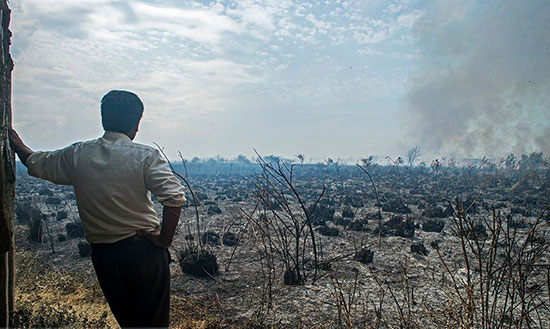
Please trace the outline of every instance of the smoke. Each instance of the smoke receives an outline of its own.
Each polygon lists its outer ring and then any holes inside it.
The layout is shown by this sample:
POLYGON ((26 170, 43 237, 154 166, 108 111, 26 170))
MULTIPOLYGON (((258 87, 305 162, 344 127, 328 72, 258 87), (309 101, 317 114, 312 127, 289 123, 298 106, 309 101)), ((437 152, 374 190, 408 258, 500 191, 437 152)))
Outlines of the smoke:
POLYGON ((415 27, 422 54, 416 69, 409 77, 405 100, 407 135, 410 142, 421 146, 424 154, 468 157, 485 155, 496 157, 510 153, 521 154, 536 151, 550 155, 550 1, 507 1, 488 1, 481 4, 472 2, 438 1, 428 8, 415 27))

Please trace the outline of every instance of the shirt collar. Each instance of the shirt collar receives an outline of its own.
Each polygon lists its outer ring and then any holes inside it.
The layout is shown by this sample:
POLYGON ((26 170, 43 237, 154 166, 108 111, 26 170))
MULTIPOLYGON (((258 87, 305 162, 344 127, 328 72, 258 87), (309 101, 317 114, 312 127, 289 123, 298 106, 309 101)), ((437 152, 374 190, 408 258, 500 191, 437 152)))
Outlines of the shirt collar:
POLYGON ((131 142, 131 140, 126 134, 118 132, 112 131, 105 131, 105 132, 102 138, 112 141, 118 141, 118 140, 122 141, 126 141, 131 142))

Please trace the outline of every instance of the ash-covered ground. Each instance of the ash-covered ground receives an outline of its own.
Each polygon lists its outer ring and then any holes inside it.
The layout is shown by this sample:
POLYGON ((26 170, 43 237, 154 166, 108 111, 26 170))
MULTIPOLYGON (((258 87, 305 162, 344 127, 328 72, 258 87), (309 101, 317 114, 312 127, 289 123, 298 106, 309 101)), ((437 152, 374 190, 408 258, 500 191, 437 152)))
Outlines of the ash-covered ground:
MULTIPOLYGON (((286 163, 273 158, 260 165, 251 163, 208 161, 174 166, 187 179, 196 195, 189 195, 171 251, 172 293, 176 301, 172 305, 173 322, 185 314, 180 299, 200 306, 206 317, 215 317, 220 327, 250 322, 281 327, 459 327, 471 319, 476 324, 491 327, 547 327, 550 316, 549 284, 550 280, 549 230, 550 172, 548 161, 534 154, 511 164, 503 162, 464 167, 446 164, 429 167, 396 165, 382 166, 363 162, 361 167, 336 163, 314 164, 286 163), (181 254, 189 250, 215 255, 219 271, 200 278, 184 273, 180 265, 181 254)), ((93 281, 94 274, 81 230, 72 188, 40 181, 19 170, 17 180, 17 248, 27 250, 56 269, 83 272, 93 281)))

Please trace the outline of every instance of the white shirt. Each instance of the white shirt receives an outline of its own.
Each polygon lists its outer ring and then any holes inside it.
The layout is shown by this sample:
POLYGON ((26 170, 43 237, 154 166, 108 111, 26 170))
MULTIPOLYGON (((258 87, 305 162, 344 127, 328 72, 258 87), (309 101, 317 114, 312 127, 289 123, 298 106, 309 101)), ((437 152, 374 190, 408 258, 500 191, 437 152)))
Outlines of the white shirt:
POLYGON ((59 150, 48 152, 33 152, 27 160, 28 171, 30 175, 45 179, 57 184, 72 185, 74 189, 79 212, 87 240, 91 243, 111 243, 131 236, 141 229, 152 231, 159 225, 158 216, 154 209, 151 194, 164 206, 177 207, 182 206, 185 201, 184 189, 180 182, 172 173, 167 162, 156 149, 132 142, 125 134, 114 132, 106 132, 100 139, 83 142, 79 142, 59 150))

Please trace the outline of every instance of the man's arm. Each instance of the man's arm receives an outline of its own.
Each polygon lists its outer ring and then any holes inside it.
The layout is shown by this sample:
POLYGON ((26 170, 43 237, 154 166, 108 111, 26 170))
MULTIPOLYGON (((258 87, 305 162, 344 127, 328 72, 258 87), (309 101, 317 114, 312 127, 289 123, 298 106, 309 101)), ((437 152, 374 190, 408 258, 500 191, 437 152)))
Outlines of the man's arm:
POLYGON ((181 212, 181 207, 175 207, 163 206, 163 218, 162 225, 154 231, 150 232, 142 230, 138 231, 137 233, 146 237, 154 244, 160 247, 164 248, 168 248, 171 244, 174 236, 181 212))
POLYGON ((26 146, 15 130, 13 128, 9 128, 9 134, 10 144, 14 150, 17 154, 19 158, 24 165, 27 165, 26 162, 28 158, 33 152, 28 146, 26 146))
POLYGON ((151 240, 155 245, 162 247, 167 248, 171 245, 181 212, 181 207, 186 200, 184 188, 171 171, 167 161, 161 155, 159 151, 152 151, 145 165, 146 170, 144 176, 147 189, 154 195, 155 199, 163 205, 163 220, 162 225, 152 232, 148 232, 138 231, 137 233, 145 236, 151 240))
POLYGON ((69 164, 71 163, 72 151, 73 145, 62 149, 46 152, 35 152, 27 146, 25 144, 19 136, 16 131, 10 128, 8 132, 11 146, 16 153, 23 164, 29 169, 28 171, 29 175, 47 180, 56 184, 71 185, 72 181, 70 175, 70 169, 69 164))

